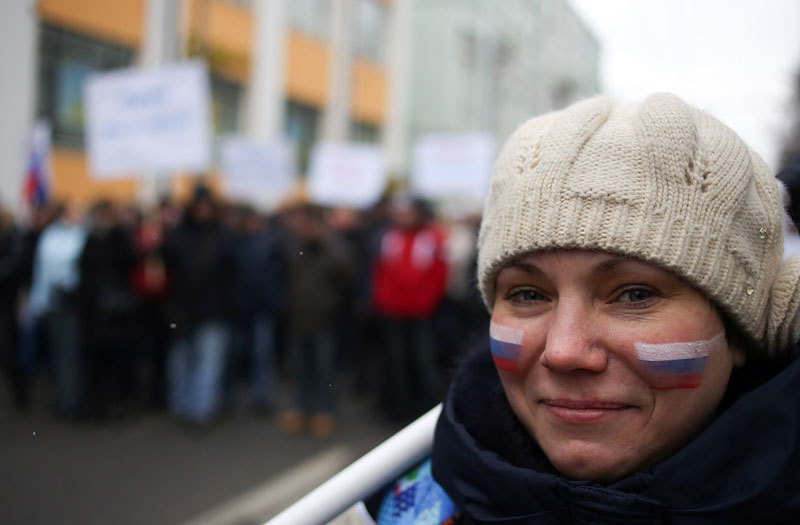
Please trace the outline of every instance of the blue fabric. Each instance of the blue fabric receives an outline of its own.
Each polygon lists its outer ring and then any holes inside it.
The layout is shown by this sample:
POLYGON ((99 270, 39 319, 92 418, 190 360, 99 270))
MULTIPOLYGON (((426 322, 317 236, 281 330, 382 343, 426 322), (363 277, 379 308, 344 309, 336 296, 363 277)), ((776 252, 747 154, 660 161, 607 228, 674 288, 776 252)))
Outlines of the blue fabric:
POLYGON ((268 314, 258 314, 253 317, 252 326, 252 391, 253 399, 260 406, 266 407, 272 404, 274 395, 275 355, 275 320, 268 314))
POLYGON ((60 414, 67 416, 77 416, 81 407, 85 381, 81 355, 81 346, 79 326, 79 318, 76 307, 66 307, 51 311, 44 316, 44 323, 47 329, 50 353, 57 393, 57 409, 60 414))
POLYGON ((459 514, 453 502, 433 478, 431 471, 431 462, 428 458, 420 465, 412 469, 390 487, 383 499, 377 521, 377 525, 449 525, 458 523, 459 514))
POLYGON ((75 290, 80 279, 78 262, 87 237, 87 230, 83 225, 58 222, 46 228, 43 232, 37 246, 34 263, 33 278, 30 299, 30 308, 33 315, 38 316, 60 307, 59 300, 59 294, 65 292, 71 292, 75 290))
POLYGON ((189 330, 171 346, 168 358, 168 370, 170 386, 169 402, 171 411, 182 420, 199 423, 206 423, 214 416, 221 400, 222 380, 228 347, 228 329, 222 322, 207 322, 189 330))

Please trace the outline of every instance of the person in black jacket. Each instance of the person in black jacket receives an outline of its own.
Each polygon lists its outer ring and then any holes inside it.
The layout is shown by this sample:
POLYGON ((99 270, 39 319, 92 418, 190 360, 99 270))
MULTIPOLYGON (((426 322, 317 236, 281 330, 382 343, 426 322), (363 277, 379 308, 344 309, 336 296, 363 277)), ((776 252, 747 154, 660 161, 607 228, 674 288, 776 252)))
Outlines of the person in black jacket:
POLYGON ((202 186, 197 188, 193 199, 187 208, 183 221, 168 236, 165 248, 165 260, 168 274, 172 280, 167 309, 173 341, 168 351, 167 368, 169 387, 168 401, 170 409, 180 421, 195 424, 207 424, 216 415, 221 399, 222 380, 228 352, 230 305, 234 265, 230 235, 220 222, 217 204, 208 189, 202 186))
POLYGON ((95 204, 90 214, 91 226, 79 261, 80 279, 78 289, 78 303, 80 308, 83 339, 83 351, 86 368, 86 389, 83 403, 87 416, 100 417, 121 415, 131 409, 135 391, 135 343, 137 332, 138 301, 133 291, 130 278, 135 261, 134 247, 129 232, 119 223, 117 211, 112 203, 104 200, 95 204))
POLYGON ((291 233, 284 246, 287 266, 286 293, 288 315, 287 358, 292 377, 294 393, 290 409, 280 413, 280 424, 285 432, 294 433, 307 429, 317 437, 328 437, 334 432, 336 424, 334 416, 336 395, 339 385, 337 378, 335 336, 342 306, 352 285, 352 258, 345 245, 327 229, 321 208, 305 201, 284 212, 284 219, 291 233))
POLYGON ((233 305, 234 319, 227 388, 229 396, 234 397, 239 377, 244 371, 250 390, 251 406, 256 413, 265 414, 271 411, 275 402, 276 334, 277 319, 282 312, 285 292, 286 268, 281 236, 268 219, 252 208, 244 207, 238 210, 239 218, 234 247, 235 271, 233 305))
POLYGON ((22 266, 23 247, 21 234, 15 224, 11 212, 0 202, 0 365, 9 382, 15 406, 21 409, 27 406, 28 400, 22 371, 17 350, 18 338, 18 314, 17 310, 19 283, 22 266))
MULTIPOLYGON (((797 359, 800 335, 800 256, 782 260, 784 210, 780 188, 767 166, 727 126, 670 94, 656 94, 637 104, 623 104, 601 96, 526 122, 508 139, 496 163, 479 235, 478 283, 491 315, 489 345, 467 359, 457 373, 437 425, 432 456, 432 474, 436 487, 410 495, 416 517, 439 508, 458 509, 449 517, 469 523, 795 523, 800 515, 800 395, 800 363, 797 359)), ((384 504, 379 523, 391 523, 391 501, 384 504)))

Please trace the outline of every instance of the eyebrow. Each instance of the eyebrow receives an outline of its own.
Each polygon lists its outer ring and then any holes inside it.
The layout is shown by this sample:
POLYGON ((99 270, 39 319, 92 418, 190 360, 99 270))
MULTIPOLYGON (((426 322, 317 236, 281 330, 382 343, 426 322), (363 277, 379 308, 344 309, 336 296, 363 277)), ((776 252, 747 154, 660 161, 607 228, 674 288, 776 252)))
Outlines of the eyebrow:
POLYGON ((544 273, 537 266, 531 263, 526 262, 522 260, 514 260, 506 267, 517 269, 526 273, 533 274, 539 274, 544 273))
POLYGON ((601 262, 594 266, 593 271, 597 273, 605 274, 610 273, 618 269, 618 267, 626 263, 634 261, 632 259, 625 257, 612 255, 607 259, 601 262))

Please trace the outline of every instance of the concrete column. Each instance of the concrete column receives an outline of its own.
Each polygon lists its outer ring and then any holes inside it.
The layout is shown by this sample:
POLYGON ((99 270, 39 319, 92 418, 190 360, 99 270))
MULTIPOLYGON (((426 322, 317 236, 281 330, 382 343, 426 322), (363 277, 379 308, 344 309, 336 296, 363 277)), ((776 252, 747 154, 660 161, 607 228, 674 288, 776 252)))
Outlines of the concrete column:
POLYGON ((406 174, 409 168, 408 163, 410 152, 408 143, 409 139, 410 62, 411 58, 411 18, 412 0, 394 0, 391 5, 387 35, 388 101, 382 137, 382 145, 387 161, 388 170, 391 175, 406 174))
POLYGON ((251 58, 251 71, 247 97, 246 126, 248 135, 254 140, 271 140, 281 137, 285 110, 285 72, 287 31, 286 26, 286 0, 253 0, 252 7, 254 28, 251 58))
POLYGON ((351 84, 353 55, 352 48, 352 36, 355 29, 353 22, 352 0, 331 0, 331 25, 332 23, 330 47, 332 56, 329 80, 328 98, 323 115, 321 135, 323 140, 332 141, 347 141, 350 119, 351 84))
POLYGON ((147 0, 144 33, 144 39, 139 59, 141 65, 145 67, 152 67, 166 64, 174 61, 180 56, 180 52, 183 48, 181 41, 181 14, 183 2, 172 0, 147 0))
MULTIPOLYGON (((188 6, 185 1, 171 0, 147 0, 144 21, 144 38, 140 52, 139 61, 140 66, 147 68, 162 66, 173 62, 183 57, 185 51, 186 27, 184 23, 188 6)), ((139 180, 137 191, 139 201, 146 206, 152 206, 157 203, 159 196, 168 194, 171 186, 171 180, 168 173, 148 173, 139 180)))
MULTIPOLYGON (((22 204, 22 186, 27 165, 27 143, 35 113, 36 75, 38 58, 37 51, 38 25, 35 0, 18 0, 10 2, 4 2, 0 8, 0 78, 2 78, 3 94, 0 98, 0 113, 3 119, 3 124, 0 128, 0 202, 15 212, 19 212, 22 204)), ((39 85, 39 89, 48 88, 39 85)))

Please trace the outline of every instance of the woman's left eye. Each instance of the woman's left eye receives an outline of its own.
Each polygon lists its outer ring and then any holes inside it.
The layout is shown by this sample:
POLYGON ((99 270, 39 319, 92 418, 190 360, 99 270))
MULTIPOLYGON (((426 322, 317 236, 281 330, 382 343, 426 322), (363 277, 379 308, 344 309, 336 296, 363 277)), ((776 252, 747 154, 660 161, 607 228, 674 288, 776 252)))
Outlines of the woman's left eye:
POLYGON ((623 291, 618 297, 618 301, 628 303, 641 303, 653 297, 654 293, 648 289, 642 288, 632 288, 623 291))
POLYGON ((520 303, 535 303, 540 302, 546 299, 544 296, 537 291, 532 289, 522 288, 524 289, 513 290, 509 293, 509 297, 513 302, 520 303))

